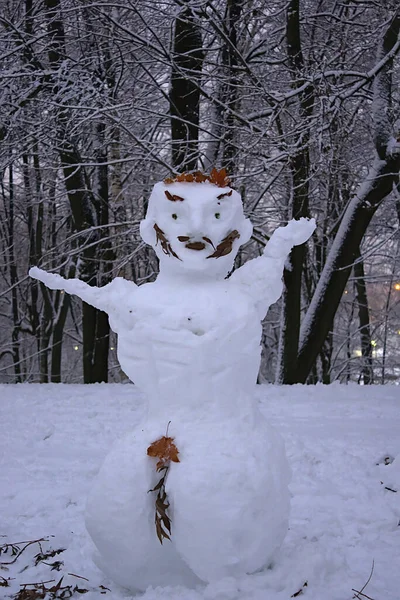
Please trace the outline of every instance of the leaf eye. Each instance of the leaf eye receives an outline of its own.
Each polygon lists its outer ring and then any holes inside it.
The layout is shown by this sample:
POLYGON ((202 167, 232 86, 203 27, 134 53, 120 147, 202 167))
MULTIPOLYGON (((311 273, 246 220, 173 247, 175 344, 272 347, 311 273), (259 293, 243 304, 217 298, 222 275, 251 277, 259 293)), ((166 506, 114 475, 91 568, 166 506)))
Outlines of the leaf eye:
POLYGON ((178 217, 176 213, 174 213, 173 212, 172 217, 175 221, 176 219, 177 221, 178 217))
POLYGON ((219 212, 216 212, 214 216, 215 216, 216 219, 220 219, 221 216, 219 212))

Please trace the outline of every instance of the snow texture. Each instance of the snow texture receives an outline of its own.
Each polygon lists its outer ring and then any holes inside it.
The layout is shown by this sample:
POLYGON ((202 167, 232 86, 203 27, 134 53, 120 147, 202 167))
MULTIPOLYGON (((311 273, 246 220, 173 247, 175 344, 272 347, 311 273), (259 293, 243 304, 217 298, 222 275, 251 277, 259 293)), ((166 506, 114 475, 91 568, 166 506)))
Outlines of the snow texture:
POLYGON ((240 195, 229 188, 221 188, 209 183, 160 183, 155 186, 149 201, 148 214, 140 226, 143 239, 154 246, 160 260, 160 274, 155 282, 138 287, 119 278, 101 289, 92 288, 76 280, 64 281, 60 277, 32 268, 30 274, 52 288, 67 290, 108 313, 111 327, 118 335, 118 357, 124 372, 147 396, 147 410, 140 424, 115 444, 101 468, 88 501, 86 524, 100 554, 98 563, 117 583, 134 590, 144 590, 150 585, 192 584, 200 579, 207 582, 254 572, 271 564, 286 534, 289 511, 289 470, 282 440, 258 410, 253 394, 260 361, 261 320, 269 307, 281 294, 284 262, 293 245, 304 243, 313 232, 316 223, 307 220, 293 221, 274 233, 263 256, 246 264, 228 280, 223 279, 232 266, 239 245, 249 240, 253 226, 244 218, 240 195), (180 463, 171 463, 166 482, 170 517, 173 524, 171 543, 160 544, 156 536, 154 521, 155 500, 150 492, 161 478, 155 469, 155 461, 147 456, 146 448, 167 432, 179 449, 180 463))
MULTIPOLYGON (((164 581, 136 597, 145 600, 285 600, 303 588, 305 600, 350 600, 367 581, 374 563, 372 578, 363 593, 374 599, 399 600, 400 573, 397 567, 400 543, 400 410, 400 389, 395 386, 334 386, 258 386, 253 389, 261 412, 283 436, 292 473, 289 531, 272 567, 251 575, 227 576, 208 584, 190 582, 169 588, 164 581)), ((92 486, 93 478, 115 441, 138 429, 146 410, 147 401, 134 385, 23 385, 0 385, 0 545, 49 536, 49 542, 42 542, 42 550, 65 548, 62 553, 36 565, 34 558, 39 552, 38 544, 29 546, 13 564, 0 566, 0 581, 8 580, 9 587, 0 587, 0 598, 10 598, 25 583, 64 579, 63 584, 88 589, 88 593, 73 598, 127 600, 134 596, 106 577, 92 562, 92 544, 84 528, 85 500, 92 486), (51 564, 61 560, 60 571, 52 570, 51 564)), ((222 450, 216 446, 212 451, 215 463, 224 461, 222 450)), ((156 576, 158 565, 149 558, 148 568, 156 576)), ((256 465, 260 473, 267 467, 262 456, 256 465)), ((1 564, 13 560, 9 554, 0 554, 1 564)), ((133 533, 128 529, 122 536, 125 541, 133 533)))

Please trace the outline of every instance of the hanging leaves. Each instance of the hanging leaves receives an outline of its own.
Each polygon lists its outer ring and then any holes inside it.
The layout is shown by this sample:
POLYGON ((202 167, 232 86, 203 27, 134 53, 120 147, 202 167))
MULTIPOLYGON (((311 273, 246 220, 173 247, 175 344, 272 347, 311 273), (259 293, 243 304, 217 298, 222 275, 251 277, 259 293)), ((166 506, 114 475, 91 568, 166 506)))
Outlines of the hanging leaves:
POLYGON ((230 180, 227 174, 225 169, 218 170, 215 168, 213 168, 210 175, 205 174, 199 171, 192 173, 185 173, 179 174, 174 177, 164 179, 164 183, 167 185, 177 182, 198 183, 202 183, 207 181, 214 184, 219 187, 228 187, 230 184, 230 180))
POLYGON ((165 472, 155 487, 148 492, 157 492, 155 507, 155 517, 156 533, 161 545, 164 539, 170 540, 171 530, 171 521, 167 513, 167 509, 170 507, 165 488, 165 482, 167 474, 168 474, 169 466, 165 466, 156 470, 163 472, 165 472))
POLYGON ((162 545, 164 539, 170 540, 171 530, 171 521, 167 511, 170 505, 168 499, 165 487, 166 478, 170 467, 170 462, 180 462, 178 455, 179 452, 174 442, 174 438, 169 437, 166 435, 152 443, 147 450, 148 456, 159 459, 156 465, 157 472, 161 472, 162 476, 154 488, 148 492, 157 492, 155 504, 155 524, 157 537, 162 545))

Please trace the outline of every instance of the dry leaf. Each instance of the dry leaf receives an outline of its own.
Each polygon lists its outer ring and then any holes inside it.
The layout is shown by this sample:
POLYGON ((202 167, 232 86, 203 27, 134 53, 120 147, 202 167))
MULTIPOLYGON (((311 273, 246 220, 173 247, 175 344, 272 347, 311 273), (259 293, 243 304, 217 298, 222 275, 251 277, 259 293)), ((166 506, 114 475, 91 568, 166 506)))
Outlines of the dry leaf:
POLYGON ((59 592, 57 591, 61 588, 62 580, 63 582, 63 577, 62 576, 55 586, 51 587, 48 591, 54 593, 59 592))
POLYGON ((300 589, 292 595, 291 594, 291 598, 295 598, 303 594, 304 590, 304 588, 308 586, 308 582, 306 581, 300 589))
POLYGON ((24 588, 19 590, 19 591, 14 597, 15 600, 42 600, 44 599, 47 592, 39 589, 28 589, 24 588))
POLYGON ((158 440, 154 442, 148 447, 147 452, 148 456, 161 459, 157 463, 156 467, 158 471, 170 461, 175 462, 180 462, 178 456, 179 452, 174 442, 174 438, 164 436, 158 440))
POLYGON ((211 239, 207 237, 203 236, 205 237, 201 238, 211 245, 214 249, 215 251, 215 247, 211 239))
POLYGON ((224 168, 219 171, 215 168, 213 168, 211 172, 210 179, 209 179, 211 183, 213 183, 219 187, 225 187, 229 186, 230 182, 229 177, 228 177, 225 169, 224 168))
POLYGON ((159 241, 161 246, 164 253, 169 256, 171 255, 178 259, 179 260, 181 260, 179 256, 175 253, 170 244, 165 234, 157 224, 155 223, 153 227, 156 233, 156 245, 159 241))
POLYGON ((232 196, 233 190, 230 190, 230 192, 224 193, 221 194, 217 196, 217 200, 218 198, 219 200, 225 197, 229 197, 232 196))
POLYGON ((240 233, 236 230, 231 231, 217 246, 213 254, 206 257, 208 258, 218 258, 229 254, 232 250, 233 243, 235 240, 240 238, 240 233))
POLYGON ((184 198, 177 195, 175 195, 171 194, 168 190, 165 190, 165 194, 167 198, 171 201, 184 201, 184 198))
POLYGON ((34 556, 35 562, 35 566, 36 566, 42 561, 46 561, 50 558, 52 558, 61 553, 65 551, 65 548, 61 548, 54 550, 49 550, 47 553, 41 552, 34 556))
POLYGON ((190 182, 201 183, 208 181, 220 187, 226 187, 230 185, 230 181, 225 169, 218 170, 215 168, 213 168, 210 175, 205 174, 199 171, 192 173, 185 173, 179 174, 174 177, 169 177, 163 180, 166 185, 171 184, 175 182, 183 182, 192 183, 190 182))
POLYGON ((170 540, 171 528, 171 521, 166 512, 169 507, 167 496, 165 489, 165 480, 170 466, 164 466, 157 470, 164 471, 164 475, 153 489, 149 490, 149 492, 153 492, 158 491, 155 504, 155 517, 156 533, 161 545, 164 539, 170 540))

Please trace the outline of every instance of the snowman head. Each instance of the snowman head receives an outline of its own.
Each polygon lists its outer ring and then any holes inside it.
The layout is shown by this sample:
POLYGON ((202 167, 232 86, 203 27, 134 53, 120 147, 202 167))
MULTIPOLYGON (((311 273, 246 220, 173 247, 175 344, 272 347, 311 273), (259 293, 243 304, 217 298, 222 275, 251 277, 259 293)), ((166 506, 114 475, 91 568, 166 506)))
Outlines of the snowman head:
POLYGON ((141 222, 140 231, 143 240, 154 248, 160 261, 160 271, 172 273, 197 272, 216 278, 224 278, 232 268, 239 247, 250 239, 252 232, 252 226, 249 220, 244 217, 241 196, 229 186, 222 187, 207 180, 200 183, 195 181, 184 181, 160 182, 155 185, 149 200, 146 218, 141 222))

